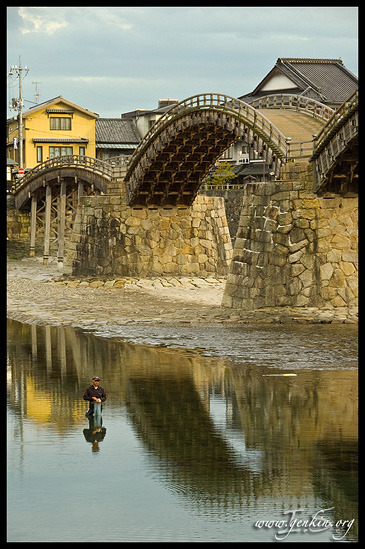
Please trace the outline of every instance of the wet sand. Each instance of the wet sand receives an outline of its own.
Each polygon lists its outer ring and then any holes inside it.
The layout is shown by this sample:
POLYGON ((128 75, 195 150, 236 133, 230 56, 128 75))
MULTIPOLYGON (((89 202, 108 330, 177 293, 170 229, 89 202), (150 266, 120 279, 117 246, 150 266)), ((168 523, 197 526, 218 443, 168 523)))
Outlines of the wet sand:
POLYGON ((220 307, 225 285, 225 279, 213 276, 205 278, 199 277, 182 277, 172 276, 149 278, 80 278, 64 276, 57 266, 56 260, 52 259, 48 265, 44 266, 40 257, 17 260, 7 259, 7 316, 12 319, 24 322, 46 325, 69 325, 89 329, 91 325, 106 326, 144 325, 155 326, 213 326, 217 324, 274 323, 296 322, 303 323, 357 323, 357 310, 340 309, 322 310, 315 308, 267 308, 254 311, 236 310, 220 307))

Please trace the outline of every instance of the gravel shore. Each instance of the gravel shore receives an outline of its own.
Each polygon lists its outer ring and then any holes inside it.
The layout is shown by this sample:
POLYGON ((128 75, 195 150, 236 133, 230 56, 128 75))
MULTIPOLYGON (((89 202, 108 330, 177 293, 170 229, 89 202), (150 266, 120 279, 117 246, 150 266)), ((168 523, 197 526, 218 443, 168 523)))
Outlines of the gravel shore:
POLYGON ((119 277, 106 279, 68 277, 63 275, 54 259, 45 267, 41 257, 17 260, 7 259, 7 316, 14 320, 45 325, 68 325, 81 327, 86 329, 93 325, 138 325, 193 326, 214 325, 218 323, 283 323, 288 322, 311 323, 357 323, 357 310, 340 309, 322 310, 315 308, 288 308, 262 309, 255 311, 240 311, 220 307, 225 285, 225 279, 213 276, 208 278, 192 277, 159 277, 144 279, 119 277))

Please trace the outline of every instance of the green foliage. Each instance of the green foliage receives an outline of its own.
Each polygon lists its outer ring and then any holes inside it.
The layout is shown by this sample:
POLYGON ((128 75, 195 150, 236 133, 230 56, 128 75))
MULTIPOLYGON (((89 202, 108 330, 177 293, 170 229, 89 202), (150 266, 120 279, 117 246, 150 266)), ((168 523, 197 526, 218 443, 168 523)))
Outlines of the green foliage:
POLYGON ((237 177, 233 171, 233 167, 227 162, 219 162, 213 174, 206 179, 205 183, 212 185, 223 185, 227 184, 237 177))

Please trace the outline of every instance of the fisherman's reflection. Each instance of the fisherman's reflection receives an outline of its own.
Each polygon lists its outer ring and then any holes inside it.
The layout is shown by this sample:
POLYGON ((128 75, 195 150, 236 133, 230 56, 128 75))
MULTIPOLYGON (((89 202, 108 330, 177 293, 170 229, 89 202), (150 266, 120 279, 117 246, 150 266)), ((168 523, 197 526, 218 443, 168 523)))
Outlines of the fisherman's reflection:
POLYGON ((99 442, 103 441, 106 434, 106 428, 102 426, 102 418, 101 414, 95 414, 88 417, 89 424, 89 428, 82 430, 86 441, 92 444, 92 452, 96 452, 100 450, 99 446, 99 442))

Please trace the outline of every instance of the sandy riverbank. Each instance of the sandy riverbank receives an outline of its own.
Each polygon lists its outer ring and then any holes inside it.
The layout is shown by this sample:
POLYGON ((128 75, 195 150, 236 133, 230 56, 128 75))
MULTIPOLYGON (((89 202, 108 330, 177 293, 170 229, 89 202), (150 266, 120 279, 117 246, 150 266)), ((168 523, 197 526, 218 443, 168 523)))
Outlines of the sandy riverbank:
POLYGON ((66 277, 58 270, 56 260, 51 261, 48 266, 43 266, 41 258, 25 258, 20 260, 9 259, 7 263, 7 316, 12 319, 30 323, 79 326, 87 328, 91 325, 138 325, 193 326, 212 325, 224 323, 268 323, 272 322, 351 323, 357 322, 357 311, 345 309, 319 310, 315 308, 299 308, 261 309, 257 311, 238 311, 220 307, 225 285, 225 278, 210 277, 206 278, 190 277, 158 277, 150 279, 122 278, 99 279, 66 277))

